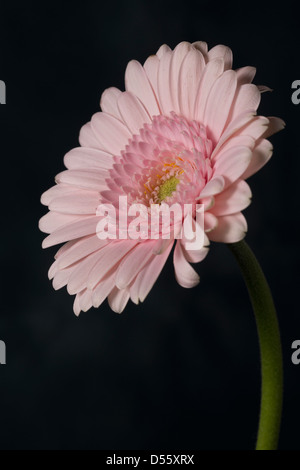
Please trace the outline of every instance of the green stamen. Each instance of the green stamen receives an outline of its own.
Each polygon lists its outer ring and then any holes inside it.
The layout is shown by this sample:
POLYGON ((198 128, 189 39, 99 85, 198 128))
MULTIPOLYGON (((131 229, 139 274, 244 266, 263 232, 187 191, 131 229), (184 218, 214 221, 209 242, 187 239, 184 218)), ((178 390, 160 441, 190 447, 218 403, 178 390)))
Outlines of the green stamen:
POLYGON ((158 202, 160 203, 165 199, 168 197, 172 196, 173 193, 176 189, 178 182, 179 184, 179 179, 174 176, 172 176, 172 177, 165 181, 160 187, 158 193, 158 202))

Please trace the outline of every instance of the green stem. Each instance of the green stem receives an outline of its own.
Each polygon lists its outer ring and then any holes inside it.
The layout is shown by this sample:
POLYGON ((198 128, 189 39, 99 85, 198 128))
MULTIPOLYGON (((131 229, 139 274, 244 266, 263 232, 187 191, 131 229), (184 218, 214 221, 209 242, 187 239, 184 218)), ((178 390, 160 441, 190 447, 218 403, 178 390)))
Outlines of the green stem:
POLYGON ((278 322, 271 292, 262 270, 255 256, 245 241, 242 241, 228 245, 236 259, 242 272, 250 297, 255 316, 259 339, 261 360, 262 387, 260 417, 256 450, 276 450, 278 442, 281 419, 282 406, 283 384, 282 352, 278 322))

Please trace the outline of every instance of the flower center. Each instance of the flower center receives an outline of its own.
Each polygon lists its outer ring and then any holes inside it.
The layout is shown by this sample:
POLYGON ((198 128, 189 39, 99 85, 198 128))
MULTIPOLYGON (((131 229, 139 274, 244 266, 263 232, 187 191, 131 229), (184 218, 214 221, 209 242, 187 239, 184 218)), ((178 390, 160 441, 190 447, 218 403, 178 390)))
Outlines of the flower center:
POLYGON ((138 134, 133 135, 119 155, 115 157, 115 163, 111 173, 111 185, 128 196, 128 204, 141 203, 150 208, 152 204, 194 203, 205 185, 212 175, 212 169, 210 157, 212 152, 212 143, 207 136, 206 129, 200 122, 190 121, 172 112, 170 117, 160 115, 152 117, 152 123, 143 125, 138 134))
POLYGON ((160 159, 164 159, 164 163, 159 163, 148 173, 146 181, 143 183, 144 191, 144 199, 148 205, 155 204, 161 204, 164 200, 167 204, 174 195, 177 189, 177 185, 181 182, 179 177, 184 174, 184 169, 180 167, 181 158, 165 152, 161 152, 160 159))
POLYGON ((179 182, 179 180, 176 176, 172 176, 164 182, 159 188, 157 196, 158 202, 159 203, 160 203, 166 199, 167 197, 171 197, 177 186, 179 182))

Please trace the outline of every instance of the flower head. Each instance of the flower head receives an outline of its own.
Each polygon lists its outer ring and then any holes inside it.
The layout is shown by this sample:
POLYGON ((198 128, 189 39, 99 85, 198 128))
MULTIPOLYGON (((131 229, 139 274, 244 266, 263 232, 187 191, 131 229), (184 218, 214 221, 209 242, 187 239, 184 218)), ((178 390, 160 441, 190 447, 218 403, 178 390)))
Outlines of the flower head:
MULTIPOLYGON (((173 51, 165 44, 142 65, 136 61, 129 62, 125 75, 125 93, 113 87, 105 90, 100 103, 102 111, 93 115, 91 121, 82 127, 79 139, 81 146, 66 153, 64 161, 67 170, 56 176, 56 185, 42 195, 42 203, 48 206, 50 211, 40 220, 40 230, 50 234, 43 242, 43 247, 64 243, 55 256, 55 261, 49 271, 55 290, 66 285, 70 294, 75 294, 74 310, 76 314, 98 306, 107 298, 113 311, 122 312, 130 298, 135 304, 145 299, 160 273, 174 245, 174 265, 177 282, 184 287, 194 287, 200 280, 190 263, 201 261, 208 253, 209 240, 230 243, 243 239, 247 230, 246 220, 241 212, 250 204, 251 192, 245 180, 260 169, 271 158, 272 146, 267 137, 283 128, 283 121, 277 118, 257 116, 262 89, 251 83, 256 72, 253 66, 232 70, 232 53, 229 48, 221 45, 208 50, 206 43, 200 42, 192 43, 182 42, 173 51), (187 250, 187 238, 176 238, 176 224, 172 218, 168 234, 160 223, 155 237, 149 237, 149 229, 141 229, 153 207, 174 206, 182 208, 189 203, 191 209, 193 227, 197 225, 195 204, 201 204, 204 209, 204 235, 194 250, 187 250), (119 234, 117 239, 101 238, 98 232, 99 222, 103 221, 105 215, 97 210, 100 204, 109 204, 121 215, 119 200, 126 196, 126 210, 133 204, 146 208, 140 219, 140 237, 123 238, 120 221, 115 222, 114 232, 119 234)), ((125 223, 126 230, 130 225, 130 217, 125 223)), ((187 217, 183 209, 182 218, 187 217)))

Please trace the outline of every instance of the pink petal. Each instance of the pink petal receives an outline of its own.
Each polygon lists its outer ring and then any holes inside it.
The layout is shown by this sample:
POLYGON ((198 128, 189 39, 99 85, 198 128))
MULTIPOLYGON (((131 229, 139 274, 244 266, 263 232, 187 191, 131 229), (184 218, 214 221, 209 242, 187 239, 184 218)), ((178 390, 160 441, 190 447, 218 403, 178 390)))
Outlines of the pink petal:
POLYGON ((259 139, 263 135, 267 128, 269 124, 269 119, 261 116, 255 116, 252 120, 247 123, 244 127, 237 132, 237 134, 250 136, 255 140, 259 139))
POLYGON ((252 155, 252 151, 248 147, 238 146, 227 150, 223 152, 219 155, 217 160, 214 166, 214 171, 215 175, 221 175, 225 178, 226 186, 231 183, 238 179, 244 172, 248 166, 250 162, 252 155))
MULTIPOLYGON (((246 134, 238 134, 233 136, 229 139, 223 143, 224 144, 220 147, 216 147, 212 154, 211 159, 214 162, 218 160, 221 155, 222 159, 222 155, 224 152, 234 148, 234 147, 241 146, 248 147, 249 149, 253 149, 255 145, 255 139, 248 134, 248 132, 244 133, 246 134)), ((264 127, 261 126, 262 130, 264 127)))
POLYGON ((213 207, 214 203, 214 197, 212 196, 207 196, 209 197, 200 198, 196 201, 199 201, 200 204, 203 204, 204 208, 204 211, 208 211, 209 210, 213 207))
POLYGON ((163 44, 158 50, 156 54, 160 61, 163 56, 163 55, 167 54, 172 51, 170 47, 168 45, 164 44, 163 44))
POLYGON ((104 150, 114 155, 119 155, 120 153, 125 147, 132 135, 128 129, 124 124, 114 117, 104 113, 99 112, 93 115, 91 123, 92 123, 92 128, 94 132, 99 143, 99 147, 104 150))
POLYGON ((183 251, 185 259, 190 263, 196 263, 200 262, 207 256, 209 249, 209 240, 205 234, 205 243, 203 247, 201 249, 197 250, 186 250, 182 243, 181 247, 183 251))
POLYGON ((225 183, 223 176, 215 176, 206 184, 199 197, 204 198, 206 198, 214 195, 217 194, 223 190, 225 183))
POLYGON ((107 189, 107 185, 105 180, 108 176, 107 170, 102 170, 92 169, 90 170, 66 170, 58 174, 55 179, 57 183, 62 183, 71 185, 78 187, 76 188, 89 189, 95 191, 101 191, 107 189))
POLYGON ((103 92, 101 97, 100 104, 102 111, 115 117, 116 118, 121 120, 121 118, 117 104, 118 99, 122 92, 118 89, 114 87, 112 87, 107 89, 103 92))
POLYGON ((108 153, 103 151, 90 148, 80 147, 73 149, 66 154, 64 158, 64 162, 65 166, 69 169, 111 169, 113 165, 113 156, 108 153))
POLYGON ((232 110, 230 116, 230 120, 234 120, 238 115, 242 114, 245 109, 251 110, 255 113, 260 103, 261 95, 257 86, 252 84, 245 84, 240 87, 237 93, 237 95, 234 101, 232 110))
POLYGON ((91 308, 92 306, 92 292, 87 289, 84 289, 83 291, 79 293, 79 301, 81 310, 85 312, 91 308))
POLYGON ((217 216, 216 218, 215 215, 210 212, 205 212, 204 215, 204 228, 206 233, 211 231, 212 230, 217 226, 218 222, 217 216))
POLYGON ((115 204, 118 203, 120 194, 114 191, 110 190, 105 190, 107 191, 102 191, 101 194, 104 203, 108 202, 109 203, 115 204))
POLYGON ((116 286, 111 292, 108 297, 108 301, 111 309, 116 313, 122 313, 122 312, 126 306, 130 297, 129 289, 127 289, 119 290, 116 286))
POLYGON ((179 79, 180 71, 183 61, 187 55, 191 48, 191 44, 187 42, 180 42, 175 48, 172 54, 170 65, 170 86, 173 106, 173 110, 177 113, 180 113, 179 95, 180 91, 178 89, 179 83, 179 79))
POLYGON ((132 300, 136 303, 140 301, 143 302, 149 293, 161 272, 168 258, 173 245, 173 241, 170 241, 169 246, 165 249, 163 253, 158 255, 153 255, 152 259, 149 264, 147 264, 139 274, 130 289, 130 293, 132 300))
MULTIPOLYGON (((100 219, 99 217, 89 217, 79 216, 79 219, 76 215, 72 217, 77 217, 74 222, 67 223, 53 232, 53 233, 44 239, 42 246, 44 248, 48 247, 84 236, 88 235, 95 234, 97 225, 100 219)), ((61 214, 63 216, 67 219, 68 216, 61 214)), ((54 212, 50 212, 50 214, 54 212)))
POLYGON ((233 243, 237 242, 241 240, 245 237, 247 230, 247 223, 245 217, 240 213, 218 217, 218 224, 216 228, 208 234, 209 238, 211 241, 227 243, 233 243))
POLYGON ((165 253, 165 252, 168 248, 170 244, 170 239, 164 239, 160 238, 154 246, 153 249, 153 254, 156 255, 161 255, 165 253))
POLYGON ((252 158, 248 167, 242 176, 243 180, 248 178, 258 171, 268 162, 272 155, 273 151, 273 146, 268 140, 264 139, 259 141, 253 152, 252 158))
POLYGON ((258 89, 261 94, 267 92, 271 92, 273 91, 270 87, 262 85, 258 85, 257 87, 258 89))
POLYGON ((213 85, 219 76, 223 73, 224 67, 224 61, 221 59, 215 59, 207 64, 204 69, 200 81, 198 91, 195 103, 195 119, 203 124, 205 106, 211 89, 213 85))
POLYGON ((204 115, 203 123, 208 127, 215 142, 217 142, 225 127, 232 104, 235 93, 237 81, 235 71, 229 70, 222 74, 222 76, 217 79, 212 87, 208 97, 204 115))
POLYGON ((217 144, 215 151, 223 145, 225 141, 232 137, 233 136, 237 135, 243 132, 243 131, 248 124, 253 122, 257 117, 254 113, 248 110, 249 111, 246 111, 242 114, 238 116, 226 126, 226 128, 223 133, 218 143, 217 144))
POLYGON ((205 67, 205 63, 202 53, 195 49, 191 49, 188 53, 184 59, 180 70, 179 81, 179 101, 181 114, 190 119, 194 119, 194 109, 201 75, 205 67))
POLYGON ((98 149, 100 148, 99 143, 93 131, 91 124, 91 122, 89 122, 83 126, 82 127, 80 131, 79 138, 79 142, 82 147, 86 147, 98 149))
POLYGON ((251 203, 251 199, 252 195, 249 185, 243 180, 239 180, 234 183, 230 186, 224 191, 220 194, 215 197, 215 203, 211 211, 214 215, 219 216, 227 215, 236 213, 243 210, 251 203))
POLYGON ((111 273, 101 280, 93 290, 92 292, 92 296, 93 306, 97 308, 101 305, 112 290, 114 288, 115 284, 115 273, 111 273))
POLYGON ((54 257, 57 261, 59 259, 69 251, 72 247, 72 246, 76 245, 77 241, 78 240, 71 240, 60 247, 55 254, 54 257))
POLYGON ((41 203, 44 205, 48 206, 53 199, 66 195, 79 193, 82 190, 65 184, 56 184, 56 185, 52 187, 43 193, 41 197, 41 203))
POLYGON ((268 129, 267 129, 262 137, 263 138, 267 138, 272 135, 276 133, 285 128, 285 123, 282 119, 275 117, 268 117, 269 123, 268 129))
POLYGON ((93 235, 86 237, 74 242, 74 241, 70 242, 64 246, 71 244, 69 248, 62 253, 57 260, 58 265, 60 269, 67 267, 75 263, 96 251, 100 251, 99 250, 110 242, 106 240, 100 240, 97 235, 93 235))
POLYGON ((58 213, 51 211, 44 215, 39 221, 39 229, 43 232, 47 233, 51 233, 65 225, 69 223, 71 223, 80 219, 82 219, 82 217, 77 215, 64 214, 58 213))
POLYGON ((217 154, 222 151, 225 145, 232 146, 232 142, 237 142, 238 137, 242 136, 242 138, 246 137, 248 139, 249 137, 255 140, 259 139, 266 131, 269 124, 269 119, 264 117, 258 116, 254 116, 251 112, 251 114, 246 113, 237 117, 233 122, 229 124, 224 133, 221 137, 214 151, 213 150, 212 158, 217 158, 217 154), (237 123, 240 121, 240 124, 237 123))
POLYGON ((102 249, 101 254, 94 267, 89 274, 87 282, 87 288, 93 289, 102 278, 123 259, 125 255, 131 251, 136 246, 137 242, 130 240, 118 240, 110 243, 102 249))
POLYGON ((161 111, 158 101, 158 76, 159 60, 157 56, 150 56, 145 62, 143 66, 156 98, 158 104, 159 112, 160 115, 161 111))
POLYGON ((174 106, 171 93, 170 78, 170 65, 172 56, 172 52, 167 52, 161 57, 158 72, 158 92, 160 107, 162 110, 163 114, 167 115, 174 110, 174 106))
POLYGON ((126 90, 130 92, 136 96, 141 102, 145 107, 150 116, 158 115, 160 112, 155 94, 148 78, 145 70, 139 62, 134 60, 129 62, 126 69, 125 76, 125 84, 126 90))
POLYGON ((200 279, 198 275, 194 269, 190 265, 186 259, 183 252, 180 241, 177 241, 176 246, 174 252, 174 259, 173 257, 174 264, 175 274, 177 282, 183 287, 188 288, 194 287, 199 283, 200 279))
POLYGON ((74 267, 70 267, 62 270, 59 270, 55 275, 53 281, 53 288, 56 290, 58 290, 63 287, 68 283, 70 276, 72 273, 74 269, 74 267))
POLYGON ((138 305, 140 301, 139 296, 139 287, 142 280, 142 276, 143 276, 145 272, 148 267, 148 265, 142 269, 136 278, 132 283, 129 289, 131 301, 137 305, 138 305))
POLYGON ((135 95, 129 92, 125 92, 121 94, 118 100, 118 104, 119 110, 123 120, 126 124, 129 130, 134 134, 138 134, 143 125, 147 123, 151 124, 151 120, 149 115, 142 104, 135 95))
POLYGON ((202 53, 204 57, 205 58, 207 54, 208 50, 208 46, 206 42, 200 41, 195 41, 197 42, 193 42, 192 45, 194 47, 202 53))
POLYGON ((233 57, 231 49, 229 47, 222 45, 217 45, 208 51, 208 60, 211 61, 215 59, 219 59, 220 58, 224 60, 224 70, 226 70, 231 69, 232 65, 233 57))
MULTIPOLYGON (((135 169, 134 173, 132 174, 135 174, 137 167, 142 169, 143 168, 145 167, 144 160, 144 156, 141 152, 137 154, 129 152, 128 151, 124 157, 124 161, 128 162, 127 165, 133 165, 135 169)), ((131 181, 130 178, 129 181, 131 181)))
POLYGON ((48 271, 48 276, 49 280, 53 279, 55 275, 59 272, 58 262, 56 259, 55 261, 50 267, 48 271))
POLYGON ((90 273, 93 268, 101 255, 103 248, 91 254, 75 265, 75 266, 68 282, 67 289, 69 294, 75 294, 79 292, 87 287, 87 280, 90 273))
POLYGON ((73 306, 73 310, 75 315, 78 316, 79 316, 81 310, 80 305, 79 299, 79 295, 78 293, 75 297, 75 298, 73 306))
POLYGON ((60 260, 62 256, 66 254, 75 244, 76 246, 77 240, 73 240, 66 243, 59 248, 54 257, 56 260, 60 260))
POLYGON ((243 67, 236 70, 237 78, 238 85, 242 85, 247 83, 251 83, 254 78, 256 73, 256 69, 255 67, 247 66, 245 67, 243 67))
POLYGON ((54 199, 49 205, 49 209, 58 212, 69 214, 96 214, 97 207, 100 203, 100 194, 94 196, 93 193, 91 194, 88 192, 81 191, 78 195, 74 194, 68 195, 58 198, 54 199))
POLYGON ((151 241, 144 242, 138 243, 136 247, 123 259, 118 268, 116 276, 116 285, 119 289, 123 289, 127 287, 133 280, 137 276, 139 272, 148 262, 152 256, 153 249, 155 242, 151 241))

